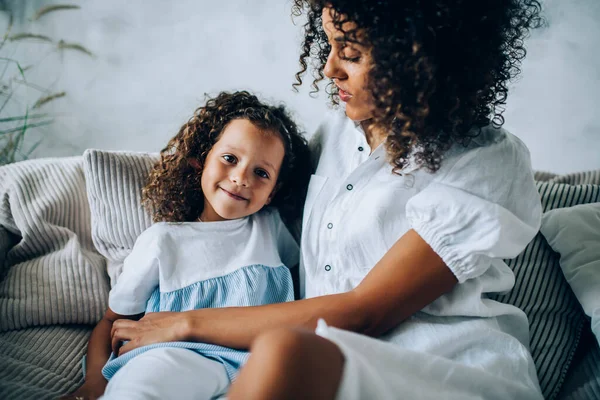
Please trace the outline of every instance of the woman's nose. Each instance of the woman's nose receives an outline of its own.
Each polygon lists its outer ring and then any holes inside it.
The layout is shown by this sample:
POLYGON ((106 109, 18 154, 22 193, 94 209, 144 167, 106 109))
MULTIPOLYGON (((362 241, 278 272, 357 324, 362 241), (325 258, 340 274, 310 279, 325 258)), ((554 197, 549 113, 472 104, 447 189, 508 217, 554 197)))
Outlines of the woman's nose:
POLYGON ((340 60, 336 50, 332 49, 329 54, 326 63, 324 67, 323 72, 326 77, 330 79, 343 79, 347 78, 344 71, 340 64, 340 60))

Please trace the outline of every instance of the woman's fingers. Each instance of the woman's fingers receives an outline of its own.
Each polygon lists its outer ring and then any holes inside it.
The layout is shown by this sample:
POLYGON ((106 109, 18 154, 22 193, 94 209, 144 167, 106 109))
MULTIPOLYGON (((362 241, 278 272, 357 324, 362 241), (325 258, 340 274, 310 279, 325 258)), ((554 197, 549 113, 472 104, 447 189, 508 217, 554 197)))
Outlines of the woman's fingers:
POLYGON ((177 313, 165 312, 158 312, 156 313, 148 313, 143 318, 138 321, 126 319, 119 319, 114 322, 111 331, 111 347, 114 354, 121 355, 136 348, 154 343, 167 342, 177 340, 173 330, 173 320, 177 313))
POLYGON ((134 321, 126 319, 119 319, 114 322, 111 331, 111 348, 114 354, 118 354, 120 345, 123 341, 127 341, 132 339, 133 332, 138 321, 134 321))
POLYGON ((133 341, 129 341, 118 348, 118 353, 114 353, 117 354, 119 356, 121 356, 130 351, 136 349, 134 348, 140 347, 134 345, 133 341))

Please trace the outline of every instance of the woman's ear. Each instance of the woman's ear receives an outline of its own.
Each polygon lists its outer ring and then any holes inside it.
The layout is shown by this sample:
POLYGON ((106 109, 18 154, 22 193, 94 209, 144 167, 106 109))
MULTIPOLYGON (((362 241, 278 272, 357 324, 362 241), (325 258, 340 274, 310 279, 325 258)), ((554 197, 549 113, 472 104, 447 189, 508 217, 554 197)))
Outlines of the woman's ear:
POLYGON ((202 167, 199 161, 195 158, 190 157, 190 158, 187 159, 188 163, 194 168, 201 171, 202 167))

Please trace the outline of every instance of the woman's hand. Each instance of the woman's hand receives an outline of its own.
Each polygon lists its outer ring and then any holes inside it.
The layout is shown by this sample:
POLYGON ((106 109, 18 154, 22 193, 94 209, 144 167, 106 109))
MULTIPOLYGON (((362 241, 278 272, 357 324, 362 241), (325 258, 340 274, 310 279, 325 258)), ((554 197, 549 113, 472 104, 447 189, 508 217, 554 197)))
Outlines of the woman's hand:
POLYGON ((103 379, 96 381, 87 381, 80 387, 75 391, 67 395, 60 397, 60 400, 95 400, 101 397, 106 389, 107 381, 103 379))
POLYGON ((185 339, 183 327, 185 326, 185 318, 184 313, 174 312, 158 312, 147 314, 138 321, 123 319, 116 320, 113 324, 111 334, 112 339, 111 344, 113 353, 120 356, 134 349, 144 346, 157 343, 176 341, 185 339))

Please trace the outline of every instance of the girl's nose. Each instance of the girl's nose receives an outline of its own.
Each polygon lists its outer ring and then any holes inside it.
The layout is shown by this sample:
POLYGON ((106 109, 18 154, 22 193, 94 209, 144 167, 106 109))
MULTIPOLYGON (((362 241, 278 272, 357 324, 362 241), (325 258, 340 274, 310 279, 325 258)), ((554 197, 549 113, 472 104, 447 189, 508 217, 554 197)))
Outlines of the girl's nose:
POLYGON ((248 180, 248 174, 246 168, 237 168, 232 171, 232 173, 230 176, 230 180, 237 185, 247 187, 249 183, 248 180))

